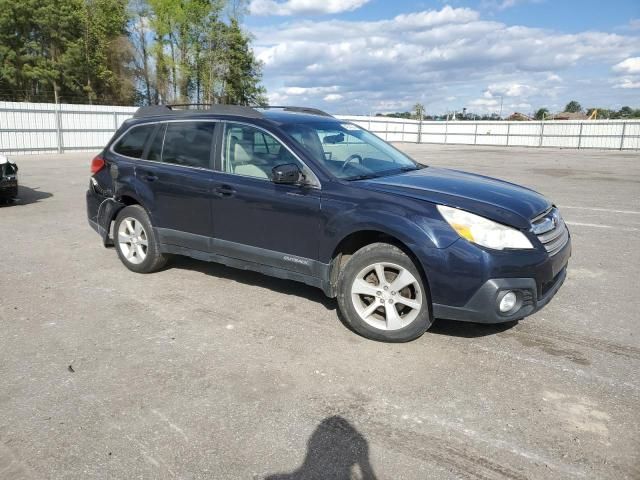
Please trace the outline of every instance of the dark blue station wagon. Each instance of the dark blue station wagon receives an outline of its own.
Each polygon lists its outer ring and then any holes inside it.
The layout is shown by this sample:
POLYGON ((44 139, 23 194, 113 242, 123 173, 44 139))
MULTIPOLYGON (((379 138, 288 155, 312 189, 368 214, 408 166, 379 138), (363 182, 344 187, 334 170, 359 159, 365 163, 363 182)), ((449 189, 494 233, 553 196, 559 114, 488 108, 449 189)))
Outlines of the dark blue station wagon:
POLYGON ((396 342, 413 340, 423 334, 436 318, 487 323, 509 322, 526 317, 546 305, 564 282, 571 249, 570 234, 555 205, 531 189, 483 176, 421 165, 368 131, 320 111, 310 108, 214 106, 204 111, 157 106, 140 108, 133 118, 125 122, 102 152, 92 162, 92 175, 87 196, 88 220, 107 246, 113 244, 123 264, 133 272, 148 273, 162 269, 170 254, 179 254, 301 282, 321 288, 327 296, 336 298, 345 321, 358 333, 372 339, 396 342))

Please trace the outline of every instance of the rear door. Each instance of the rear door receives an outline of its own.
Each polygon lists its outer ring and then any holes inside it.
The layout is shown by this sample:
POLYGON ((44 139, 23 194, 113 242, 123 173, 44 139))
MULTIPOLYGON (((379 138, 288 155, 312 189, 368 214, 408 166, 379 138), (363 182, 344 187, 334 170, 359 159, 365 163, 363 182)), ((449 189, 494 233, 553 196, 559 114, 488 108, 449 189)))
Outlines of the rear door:
POLYGON ((209 251, 210 239, 213 234, 211 210, 211 195, 213 171, 213 141, 216 122, 210 121, 170 121, 161 124, 152 138, 143 159, 139 161, 136 170, 138 192, 150 212, 161 243, 205 252, 209 251))

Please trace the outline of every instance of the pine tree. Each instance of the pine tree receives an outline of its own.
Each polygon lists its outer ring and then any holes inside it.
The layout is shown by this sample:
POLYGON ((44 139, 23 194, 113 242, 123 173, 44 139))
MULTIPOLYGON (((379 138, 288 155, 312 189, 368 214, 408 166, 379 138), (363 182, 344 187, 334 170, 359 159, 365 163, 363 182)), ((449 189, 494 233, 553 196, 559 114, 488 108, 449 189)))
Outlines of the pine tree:
POLYGON ((245 35, 236 19, 231 19, 230 25, 226 29, 226 71, 223 78, 224 84, 224 94, 226 103, 242 105, 263 105, 267 103, 265 95, 266 91, 260 84, 262 64, 256 59, 249 45, 249 37, 245 35))
POLYGON ((0 94, 3 99, 16 100, 130 104, 137 100, 149 103, 194 102, 256 104, 265 103, 265 89, 260 85, 261 66, 250 47, 250 37, 242 31, 239 20, 246 8, 245 0, 0 0, 0 94))
POLYGON ((135 90, 131 73, 128 67, 130 47, 126 33, 126 0, 23 0, 19 2, 10 0, 0 0, 0 89, 8 91, 14 100, 52 101, 58 97, 63 101, 95 101, 126 103, 131 102, 135 90))
POLYGON ((99 98, 102 102, 117 103, 132 100, 136 91, 133 76, 133 48, 127 36, 126 26, 129 19, 125 0, 85 0, 84 7, 84 40, 83 44, 86 60, 84 67, 86 78, 84 93, 90 99, 99 98))

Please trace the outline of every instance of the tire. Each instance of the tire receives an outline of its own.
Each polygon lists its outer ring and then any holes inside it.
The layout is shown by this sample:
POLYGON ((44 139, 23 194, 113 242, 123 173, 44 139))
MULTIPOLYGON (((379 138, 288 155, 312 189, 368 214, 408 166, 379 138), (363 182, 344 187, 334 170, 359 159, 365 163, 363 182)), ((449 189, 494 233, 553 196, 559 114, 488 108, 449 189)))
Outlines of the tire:
POLYGON ((147 213, 140 205, 132 205, 124 208, 117 214, 113 232, 115 248, 122 263, 130 270, 137 273, 150 273, 158 271, 166 265, 167 257, 159 251, 159 246, 147 213))
POLYGON ((400 249, 392 245, 384 243, 375 243, 364 247, 353 254, 339 274, 337 299, 340 312, 344 320, 355 332, 369 339, 387 342, 407 342, 420 337, 433 324, 427 288, 419 271, 411 259, 400 249), (379 283, 378 276, 380 272, 385 278, 379 283))

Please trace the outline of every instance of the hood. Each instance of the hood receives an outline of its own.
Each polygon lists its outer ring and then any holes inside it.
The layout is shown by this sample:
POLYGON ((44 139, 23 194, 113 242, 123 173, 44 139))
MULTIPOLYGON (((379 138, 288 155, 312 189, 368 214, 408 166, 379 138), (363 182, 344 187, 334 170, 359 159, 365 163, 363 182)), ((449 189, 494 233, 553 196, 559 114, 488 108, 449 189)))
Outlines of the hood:
POLYGON ((551 204, 544 196, 530 189, 507 182, 484 176, 448 169, 429 167, 401 174, 356 182, 361 186, 368 189, 401 195, 417 199, 458 208, 486 217, 498 222, 520 228, 529 228, 531 219, 549 208, 551 204))

